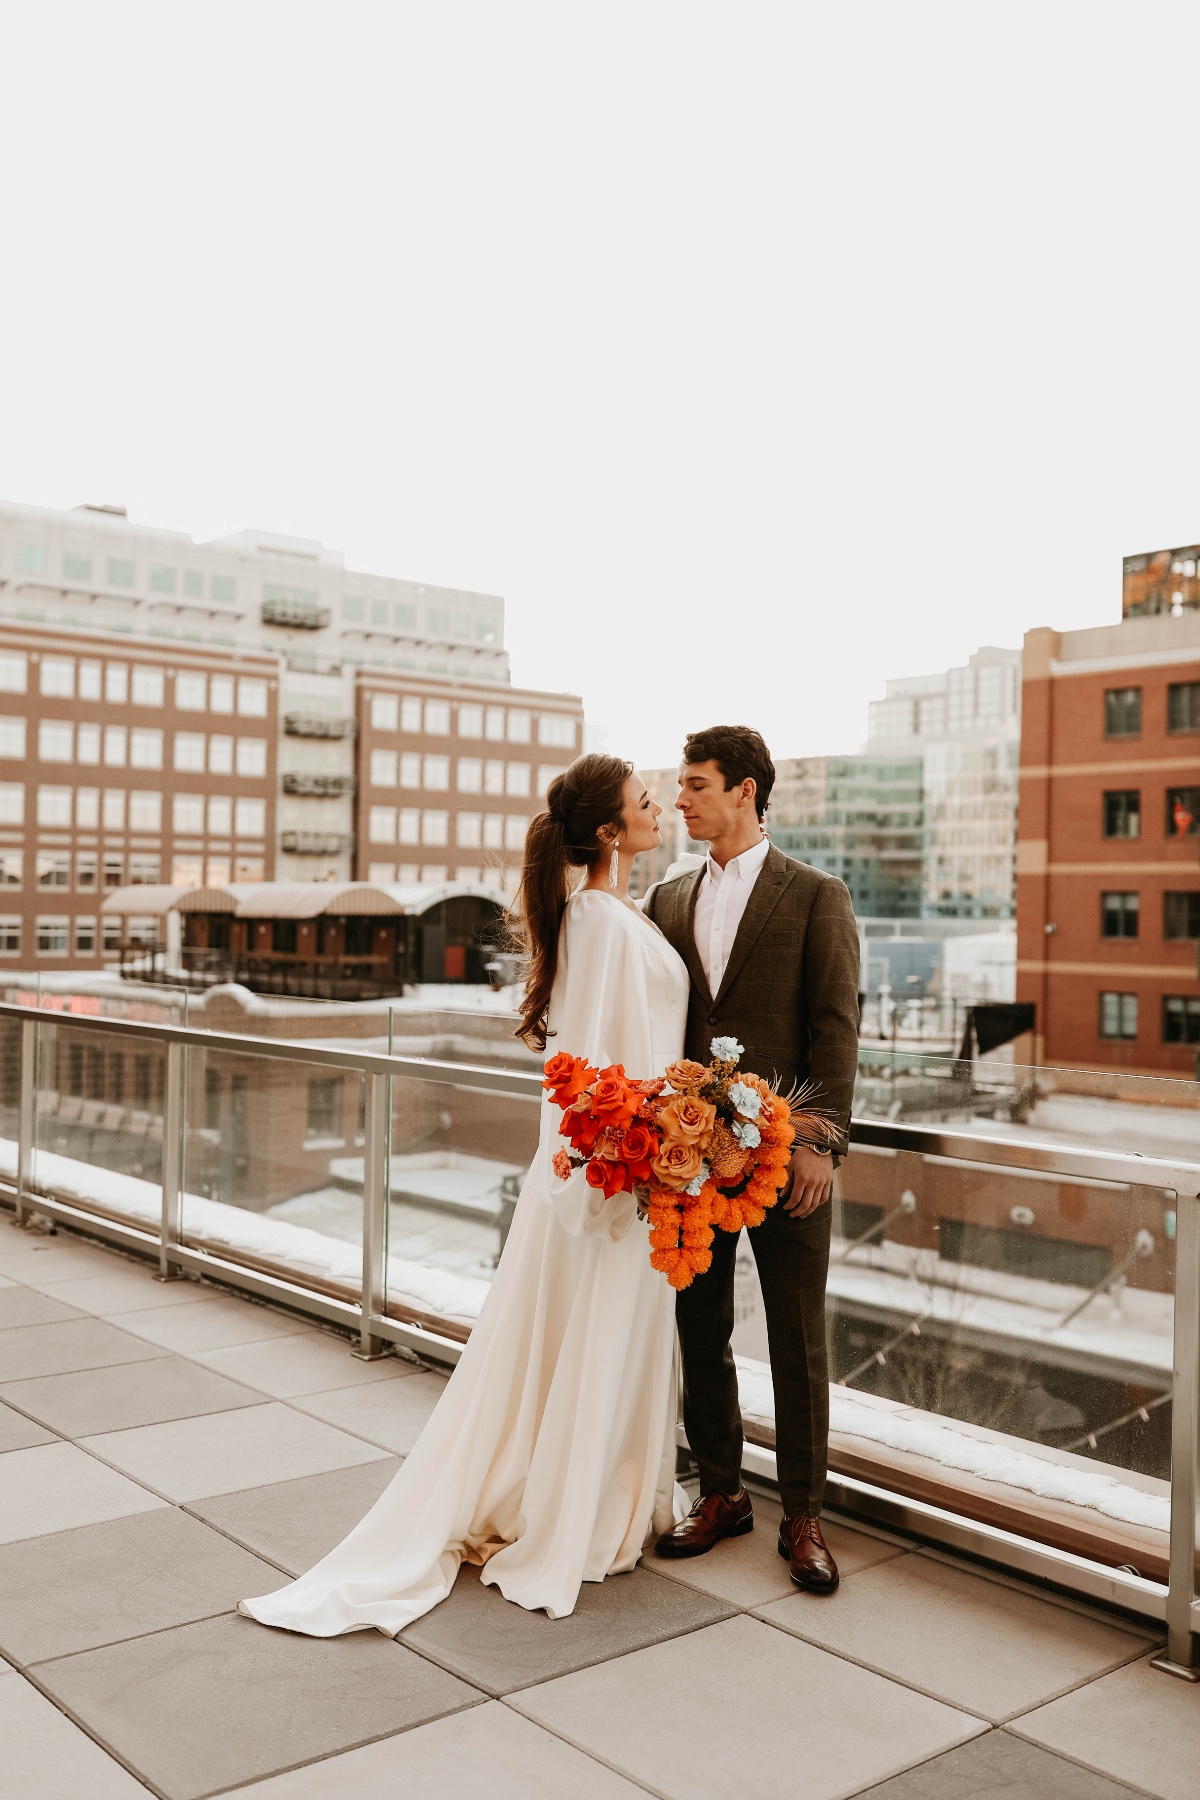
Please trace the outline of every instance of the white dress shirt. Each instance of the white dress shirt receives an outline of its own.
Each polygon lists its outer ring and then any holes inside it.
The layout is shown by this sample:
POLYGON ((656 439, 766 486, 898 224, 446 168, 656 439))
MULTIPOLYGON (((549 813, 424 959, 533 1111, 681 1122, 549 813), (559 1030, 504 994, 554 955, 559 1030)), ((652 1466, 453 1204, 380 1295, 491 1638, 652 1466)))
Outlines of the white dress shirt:
POLYGON ((708 981, 710 994, 714 999, 719 990, 739 926, 770 847, 766 837, 728 862, 723 870, 709 854, 697 898, 694 919, 695 944, 708 981))

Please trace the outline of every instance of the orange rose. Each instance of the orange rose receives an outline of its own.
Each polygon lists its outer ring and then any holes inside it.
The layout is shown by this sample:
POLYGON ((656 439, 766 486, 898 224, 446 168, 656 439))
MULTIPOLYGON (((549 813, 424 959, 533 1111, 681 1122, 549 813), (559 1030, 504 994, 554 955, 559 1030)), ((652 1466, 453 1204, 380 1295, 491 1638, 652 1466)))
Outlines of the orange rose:
POLYGON ((665 1072, 665 1079, 676 1093, 683 1093, 697 1088, 707 1080, 710 1071, 704 1066, 689 1059, 681 1059, 670 1063, 665 1072))
POLYGON ((606 1199, 623 1190, 626 1178, 626 1172, 622 1164, 598 1160, 588 1162, 585 1171, 585 1181, 590 1187, 602 1189, 606 1199))
POLYGON ((659 1110, 657 1121, 664 1137, 690 1144, 698 1144, 708 1140, 716 1120, 716 1111, 713 1105, 694 1096, 678 1095, 664 1103, 659 1110))
POLYGON ((634 1122, 625 1133, 619 1151, 622 1162, 627 1166, 631 1180, 645 1182, 649 1180, 651 1160, 657 1146, 656 1136, 643 1124, 634 1122))
POLYGON ((554 1102, 563 1107, 571 1105, 582 1092, 595 1072, 584 1059, 574 1057, 565 1052, 560 1052, 548 1060, 544 1068, 543 1085, 550 1091, 554 1102))
POLYGON ((622 1066, 616 1065, 602 1071, 590 1090, 591 1111, 607 1126, 619 1127, 628 1124, 635 1114, 641 1097, 629 1087, 622 1066))
POLYGON ((651 1167, 654 1174, 666 1187, 679 1190, 689 1185, 700 1174, 703 1163, 701 1151, 696 1144, 668 1138, 664 1140, 659 1152, 652 1160, 651 1167))

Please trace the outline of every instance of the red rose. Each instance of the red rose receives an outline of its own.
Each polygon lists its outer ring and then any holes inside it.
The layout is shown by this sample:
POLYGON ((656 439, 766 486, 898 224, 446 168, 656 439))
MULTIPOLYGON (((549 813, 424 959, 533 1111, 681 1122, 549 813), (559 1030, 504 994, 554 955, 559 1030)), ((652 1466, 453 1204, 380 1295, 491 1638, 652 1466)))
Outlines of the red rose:
POLYGON ((635 1114, 640 1098, 627 1081, 622 1066, 614 1065, 600 1073, 599 1077, 589 1090, 592 1110, 607 1125, 617 1127, 628 1124, 635 1114))
POLYGON ((644 1124, 635 1122, 625 1132, 620 1148, 620 1158, 627 1168, 631 1181, 648 1182, 651 1174, 651 1160, 658 1148, 657 1138, 644 1124))
POLYGON ((595 1160, 588 1163, 585 1172, 585 1180, 589 1186, 602 1190, 606 1199, 622 1191, 627 1179, 625 1167, 620 1163, 595 1160))
POLYGON ((584 1059, 574 1057, 564 1051, 548 1059, 544 1069, 543 1084, 550 1092, 555 1103, 561 1106, 568 1106, 583 1092, 592 1076, 596 1073, 584 1059))

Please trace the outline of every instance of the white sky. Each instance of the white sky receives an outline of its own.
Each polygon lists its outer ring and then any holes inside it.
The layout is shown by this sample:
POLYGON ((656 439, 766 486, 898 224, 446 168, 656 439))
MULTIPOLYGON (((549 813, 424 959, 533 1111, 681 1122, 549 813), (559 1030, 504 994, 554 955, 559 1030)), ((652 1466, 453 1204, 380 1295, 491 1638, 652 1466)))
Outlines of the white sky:
POLYGON ((985 3, 595 4, 209 0, 202 6, 22 0, 0 25, 0 494, 43 505, 115 499, 138 520, 211 536, 250 525, 324 539, 360 568, 504 593, 515 681, 581 692, 615 748, 647 766, 673 762, 684 731, 719 720, 757 723, 778 755, 855 749, 883 680, 961 662, 980 642, 1016 643, 1028 625, 1082 626, 1119 617, 1121 554, 1200 538, 1196 403, 1200 8, 1100 0, 985 3))

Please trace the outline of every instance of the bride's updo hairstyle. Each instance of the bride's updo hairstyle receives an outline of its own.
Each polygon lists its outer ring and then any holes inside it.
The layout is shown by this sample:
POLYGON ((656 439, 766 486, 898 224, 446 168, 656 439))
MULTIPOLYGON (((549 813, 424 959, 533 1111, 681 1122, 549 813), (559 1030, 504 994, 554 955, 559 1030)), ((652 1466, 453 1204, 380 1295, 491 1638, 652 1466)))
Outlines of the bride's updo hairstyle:
POLYGON ((611 755, 591 753, 579 757, 552 781, 547 792, 547 810, 532 819, 527 832, 517 915, 510 922, 531 962, 516 1035, 537 1051, 546 1049, 546 1015, 556 972, 558 937, 568 896, 573 886, 571 870, 592 866, 601 856, 611 855, 611 848, 600 841, 599 832, 607 825, 619 831, 623 820, 625 785, 634 765, 611 755))

